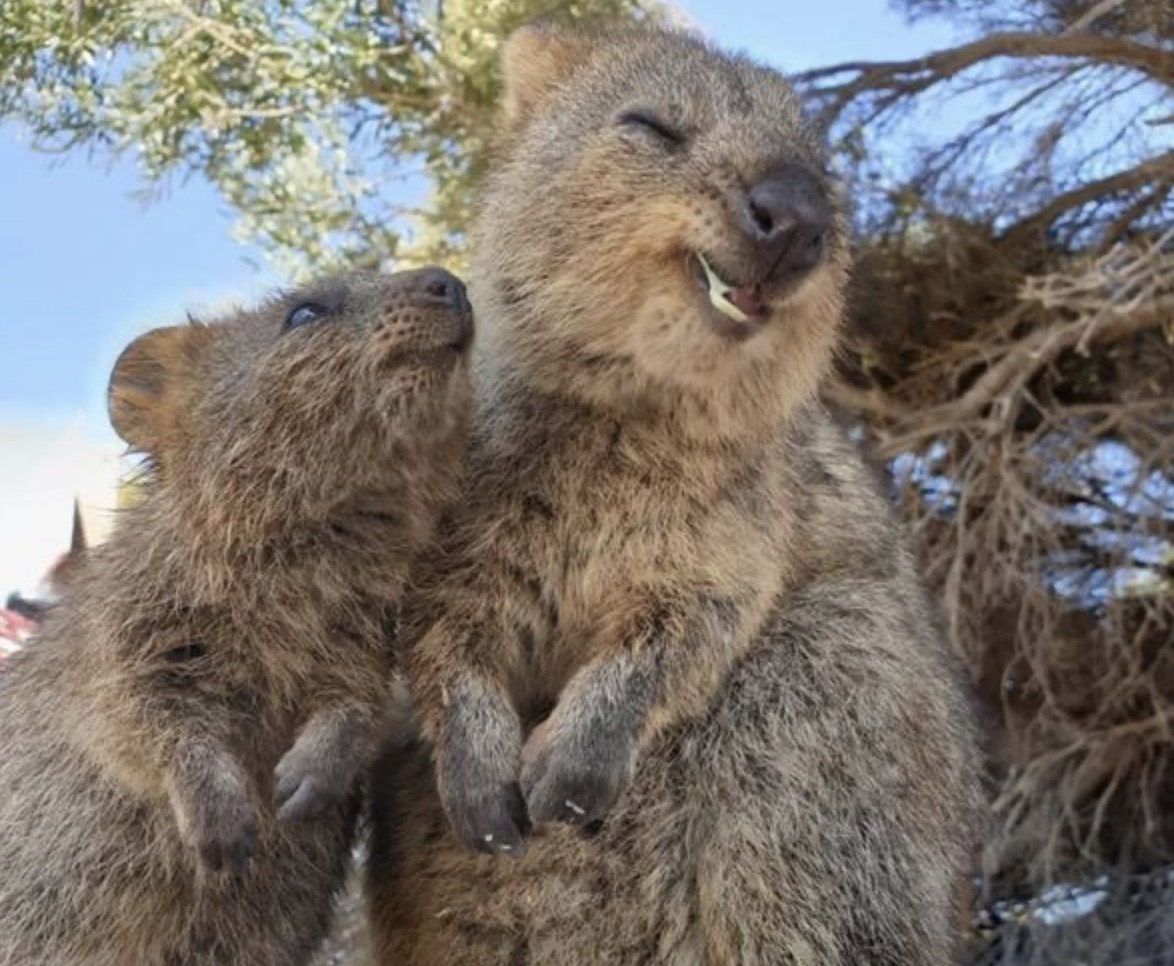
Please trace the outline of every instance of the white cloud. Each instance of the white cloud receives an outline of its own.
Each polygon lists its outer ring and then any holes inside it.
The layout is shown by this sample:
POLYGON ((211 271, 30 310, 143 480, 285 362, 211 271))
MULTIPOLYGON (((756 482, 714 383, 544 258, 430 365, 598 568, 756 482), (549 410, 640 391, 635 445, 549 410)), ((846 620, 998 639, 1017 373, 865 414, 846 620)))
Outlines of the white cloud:
POLYGON ((75 495, 89 515, 86 524, 107 529, 112 516, 124 447, 109 426, 106 411, 106 382, 117 356, 133 339, 156 326, 181 324, 188 313, 206 321, 255 303, 276 287, 278 280, 270 271, 250 271, 222 285, 186 291, 140 304, 95 342, 95 382, 87 393, 87 407, 63 418, 37 410, 0 408, 0 604, 12 590, 34 591, 49 568, 69 547, 75 495))
POLYGON ((105 387, 109 372, 122 349, 141 333, 158 326, 181 324, 188 313, 206 321, 256 303, 277 284, 271 272, 251 272, 241 278, 221 286, 186 292, 138 307, 104 335, 95 354, 95 371, 102 373, 86 396, 92 397, 87 407, 65 418, 56 418, 34 409, 0 409, 0 604, 12 590, 34 591, 49 568, 69 546, 75 496, 89 515, 86 524, 105 530, 111 522, 124 447, 111 430, 105 410, 105 387))

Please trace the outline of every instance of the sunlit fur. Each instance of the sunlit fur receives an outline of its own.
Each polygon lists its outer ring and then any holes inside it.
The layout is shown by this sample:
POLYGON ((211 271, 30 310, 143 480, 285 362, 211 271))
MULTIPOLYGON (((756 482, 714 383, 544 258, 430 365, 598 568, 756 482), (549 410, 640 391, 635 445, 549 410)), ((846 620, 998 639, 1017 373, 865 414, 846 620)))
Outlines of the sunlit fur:
POLYGON ((408 667, 427 742, 390 745, 375 775, 376 840, 368 882, 378 961, 385 966, 560 964, 714 966, 941 966, 949 960, 977 813, 973 732, 960 678, 878 482, 814 398, 835 352, 848 259, 844 219, 819 146, 782 76, 679 35, 652 30, 585 35, 529 27, 506 45, 501 157, 488 182, 477 229, 471 289, 484 336, 476 365, 474 442, 466 491, 422 563, 418 588, 405 607, 408 667), (686 266, 687 253, 702 249, 731 284, 753 284, 762 267, 735 215, 743 190, 781 166, 798 163, 815 172, 838 215, 823 264, 795 283, 773 287, 772 317, 749 339, 723 337, 686 266), (679 148, 616 120, 632 108, 650 108, 690 138, 679 148), (517 787, 541 823, 522 859, 514 845, 517 787))
POLYGON ((157 330, 136 340, 118 360, 109 391, 115 429, 149 457, 142 502, 122 513, 108 542, 88 553, 43 629, 0 673, 0 963, 10 966, 290 966, 307 962, 328 927, 332 900, 344 877, 356 809, 356 778, 390 704, 389 629, 410 558, 430 535, 436 514, 457 489, 466 447, 470 397, 466 360, 446 344, 459 328, 458 312, 420 298, 421 275, 341 277, 214 322, 157 330), (277 821, 273 799, 278 771, 311 779, 315 816, 277 821), (284 332, 288 310, 308 300, 331 308, 328 317, 284 332), (256 845, 241 877, 211 865, 241 859, 254 830, 256 845))

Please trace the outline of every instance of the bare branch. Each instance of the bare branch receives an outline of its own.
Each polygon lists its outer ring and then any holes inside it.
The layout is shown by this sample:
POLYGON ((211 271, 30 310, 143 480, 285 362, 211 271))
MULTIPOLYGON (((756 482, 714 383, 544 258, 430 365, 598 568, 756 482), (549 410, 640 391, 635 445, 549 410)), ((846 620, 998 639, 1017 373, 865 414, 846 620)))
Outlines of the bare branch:
POLYGON ((1102 254, 1119 242, 1126 232, 1146 214, 1164 203, 1174 189, 1174 182, 1157 184, 1140 192, 1135 200, 1123 209, 1119 216, 1107 227, 1102 235, 1095 253, 1102 254))
POLYGON ((1066 213, 1098 199, 1117 192, 1134 190, 1156 183, 1164 184, 1174 181, 1174 151, 1169 151, 1131 168, 1095 181, 1089 182, 1055 197, 1045 206, 1004 232, 999 241, 1008 246, 1018 245, 1037 233, 1045 231, 1059 218, 1066 213))
POLYGON ((1132 40, 1086 33, 1051 35, 1026 32, 1010 32, 995 34, 918 59, 892 62, 852 62, 806 71, 795 75, 796 82, 809 87, 813 94, 830 99, 825 113, 829 120, 837 117, 849 103, 862 94, 876 93, 889 102, 921 93, 981 63, 1002 58, 1028 59, 1039 58, 1075 58, 1132 69, 1166 87, 1174 86, 1174 60, 1169 51, 1132 40), (844 80, 836 80, 846 75, 856 75, 844 80))
POLYGON ((862 412, 888 420, 897 421, 905 419, 909 413, 906 409, 879 389, 863 389, 839 380, 827 383, 822 393, 825 400, 837 406, 851 411, 862 412))
POLYGON ((1142 251, 1118 247, 1092 262, 1077 275, 1057 274, 1027 279, 1020 296, 1020 305, 1035 303, 1059 319, 1004 346, 988 367, 961 397, 926 409, 903 404, 877 388, 865 389, 838 382, 826 386, 823 397, 833 404, 862 413, 891 428, 877 450, 883 456, 893 456, 924 439, 967 426, 991 429, 986 410, 999 403, 998 417, 1003 418, 1014 408, 1006 405, 1041 371, 1069 349, 1085 354, 1092 345, 1111 343, 1156 326, 1169 327, 1174 316, 1174 277, 1168 258, 1163 255, 1165 237, 1142 251))
POLYGON ((1101 17, 1124 4, 1127 0, 1102 0, 1095 4, 1075 21, 1065 29, 1064 34, 1070 34, 1077 33, 1084 30, 1096 22, 1101 17))

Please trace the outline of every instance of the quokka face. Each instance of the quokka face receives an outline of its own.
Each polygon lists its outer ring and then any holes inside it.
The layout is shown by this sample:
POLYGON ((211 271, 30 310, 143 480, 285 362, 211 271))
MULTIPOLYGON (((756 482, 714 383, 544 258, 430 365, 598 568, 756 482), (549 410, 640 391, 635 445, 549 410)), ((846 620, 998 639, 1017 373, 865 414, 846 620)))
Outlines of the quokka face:
POLYGON ((593 36, 532 30, 517 34, 506 50, 503 67, 507 81, 502 162, 490 179, 477 241, 481 257, 475 297, 492 321, 487 337, 562 391, 569 384, 594 403, 653 404, 680 393, 705 395, 715 387, 737 381, 743 394, 772 401, 781 394, 787 406, 808 395, 827 368, 837 335, 847 262, 845 217, 820 143, 789 84, 777 72, 720 53, 687 36, 653 31, 593 36))
POLYGON ((127 442, 151 456, 162 480, 197 524, 245 525, 260 518, 279 517, 286 525, 318 516, 367 488, 387 489, 388 481, 435 465, 440 450, 462 447, 469 414, 469 384, 465 357, 473 334, 471 310, 461 282, 439 269, 393 274, 364 273, 334 278, 274 298, 258 308, 215 321, 154 330, 139 338, 119 357, 110 384, 110 409, 113 426, 127 442))

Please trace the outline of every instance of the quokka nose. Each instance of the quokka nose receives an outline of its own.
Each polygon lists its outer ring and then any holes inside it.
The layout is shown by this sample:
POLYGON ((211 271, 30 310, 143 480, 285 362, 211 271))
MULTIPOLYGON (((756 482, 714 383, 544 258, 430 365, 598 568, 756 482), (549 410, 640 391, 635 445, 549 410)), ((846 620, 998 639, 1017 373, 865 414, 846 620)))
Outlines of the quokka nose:
POLYGON ((747 193, 745 227, 749 235, 764 249, 763 254, 770 264, 770 275, 775 278, 808 270, 816 266, 823 256, 831 219, 831 212, 820 183, 815 174, 801 166, 792 164, 785 166, 751 187, 747 193))
POLYGON ((465 350, 472 343, 474 332, 473 314, 464 283, 454 275, 446 270, 434 266, 416 270, 411 281, 416 300, 443 309, 455 310, 442 314, 438 323, 442 328, 437 334, 450 347, 459 351, 465 350))
POLYGON ((461 280, 447 270, 437 267, 429 267, 419 270, 417 282, 420 291, 430 300, 467 312, 470 308, 465 285, 461 280))

